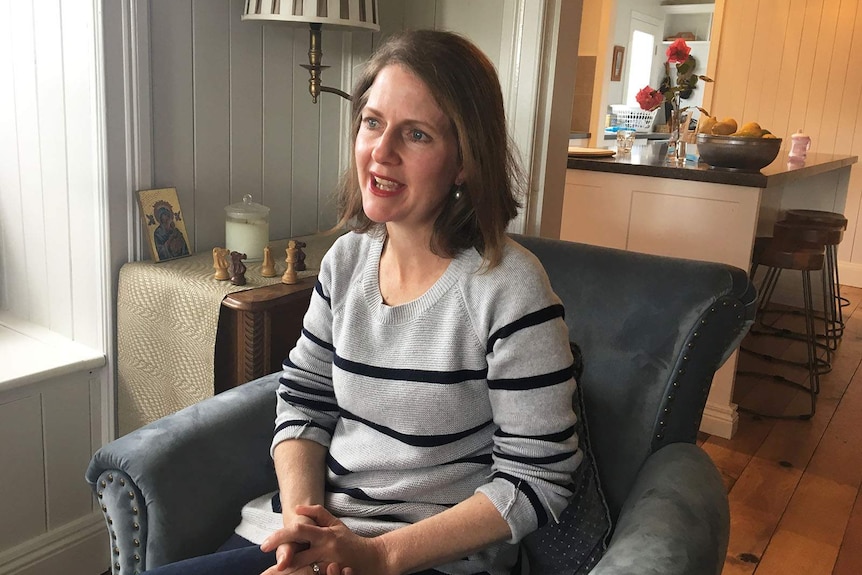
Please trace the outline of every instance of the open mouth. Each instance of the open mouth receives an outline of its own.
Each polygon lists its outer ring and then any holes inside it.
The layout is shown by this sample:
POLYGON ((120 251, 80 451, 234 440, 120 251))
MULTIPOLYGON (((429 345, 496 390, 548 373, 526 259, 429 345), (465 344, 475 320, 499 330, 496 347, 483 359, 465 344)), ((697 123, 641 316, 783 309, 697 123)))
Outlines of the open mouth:
POLYGON ((370 189, 373 194, 380 196, 391 196, 399 194, 406 186, 399 182, 371 174, 370 177, 370 189))

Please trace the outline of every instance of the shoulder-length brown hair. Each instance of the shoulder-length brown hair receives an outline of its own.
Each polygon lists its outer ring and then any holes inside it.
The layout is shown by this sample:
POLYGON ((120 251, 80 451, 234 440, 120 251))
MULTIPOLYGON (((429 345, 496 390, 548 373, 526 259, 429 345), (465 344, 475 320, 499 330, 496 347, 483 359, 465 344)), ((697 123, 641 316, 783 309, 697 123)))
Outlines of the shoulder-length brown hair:
MULTIPOLYGON (((495 267, 501 260, 507 224, 517 215, 524 184, 522 172, 507 132, 503 100, 498 78, 492 63, 476 46, 462 36, 449 32, 428 30, 404 31, 390 37, 374 52, 353 88, 351 143, 355 144, 369 90, 380 70, 391 64, 401 64, 423 81, 446 116, 451 120, 459 147, 459 158, 464 174, 460 200, 451 193, 435 223, 430 248, 437 254, 452 258, 460 250, 472 247, 477 249, 489 267, 495 267)), ((343 178, 338 193, 339 225, 365 233, 377 227, 363 212, 355 156, 351 154, 349 169, 343 178)))

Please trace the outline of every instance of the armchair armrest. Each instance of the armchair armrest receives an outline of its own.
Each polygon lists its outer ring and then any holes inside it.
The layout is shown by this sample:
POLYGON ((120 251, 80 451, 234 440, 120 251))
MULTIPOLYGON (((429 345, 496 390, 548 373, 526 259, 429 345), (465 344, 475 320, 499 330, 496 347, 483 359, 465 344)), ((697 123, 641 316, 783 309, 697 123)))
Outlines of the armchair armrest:
POLYGON ((211 552, 227 539, 238 522, 240 509, 246 502, 277 487, 273 465, 269 454, 279 373, 275 373, 213 397, 152 423, 112 442, 95 453, 86 472, 86 479, 97 494, 111 534, 113 573, 138 572, 184 558, 211 552))
POLYGON ((720 574, 724 564, 729 535, 729 509, 726 491, 719 473, 707 455, 696 445, 684 443, 673 443, 661 449, 649 457, 638 474, 634 485, 623 507, 607 552, 590 573, 594 575, 689 575, 720 574))

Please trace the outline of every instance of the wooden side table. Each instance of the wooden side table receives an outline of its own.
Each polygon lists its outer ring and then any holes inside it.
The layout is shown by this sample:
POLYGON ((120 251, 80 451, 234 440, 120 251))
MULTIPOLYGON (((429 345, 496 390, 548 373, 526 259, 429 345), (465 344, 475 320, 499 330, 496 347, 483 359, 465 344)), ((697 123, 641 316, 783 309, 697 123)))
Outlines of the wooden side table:
POLYGON ((214 392, 218 393, 265 375, 282 370, 282 363, 295 344, 301 332, 303 318, 308 307, 316 278, 308 277, 293 285, 277 284, 228 294, 222 302, 216 339, 214 392))

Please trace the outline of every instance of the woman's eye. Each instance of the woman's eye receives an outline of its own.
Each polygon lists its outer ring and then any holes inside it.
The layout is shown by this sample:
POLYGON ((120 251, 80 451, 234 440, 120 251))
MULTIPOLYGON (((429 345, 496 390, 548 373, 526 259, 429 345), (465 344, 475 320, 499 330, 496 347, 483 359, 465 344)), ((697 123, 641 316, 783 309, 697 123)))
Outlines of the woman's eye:
POLYGON ((412 141, 419 142, 426 142, 430 140, 429 136, 420 130, 414 129, 409 131, 409 136, 412 141))
POLYGON ((379 126, 379 122, 377 119, 373 118, 365 118, 363 119, 363 123, 367 129, 375 129, 379 126))

